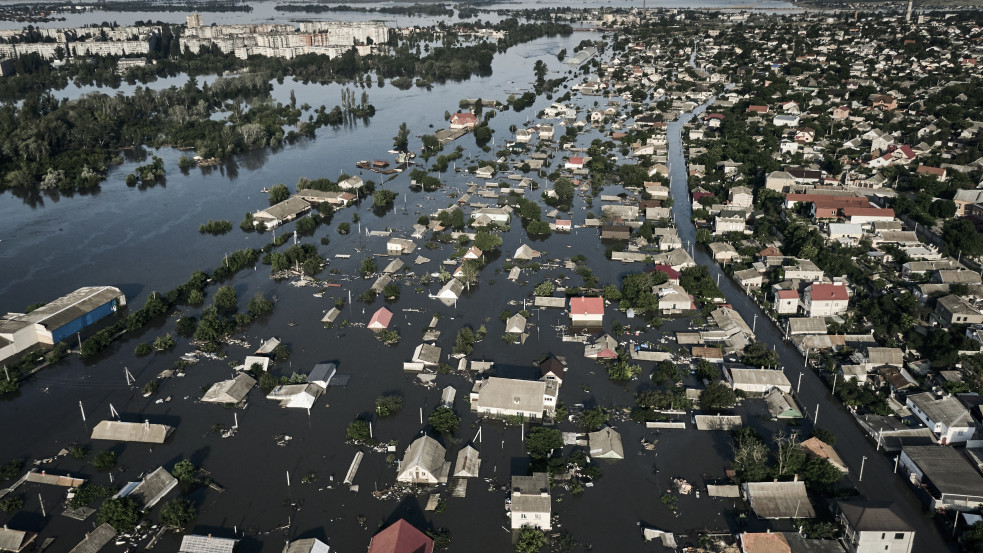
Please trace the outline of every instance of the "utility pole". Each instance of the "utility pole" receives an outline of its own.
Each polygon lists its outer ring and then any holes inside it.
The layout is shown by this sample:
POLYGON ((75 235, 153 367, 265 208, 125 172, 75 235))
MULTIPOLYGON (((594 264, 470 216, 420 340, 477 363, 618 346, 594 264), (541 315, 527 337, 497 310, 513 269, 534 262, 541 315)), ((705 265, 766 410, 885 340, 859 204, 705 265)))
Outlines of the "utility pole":
POLYGON ((863 472, 865 464, 866 458, 868 457, 864 456, 862 458, 862 462, 858 479, 858 482, 862 482, 863 472))
POLYGON ((814 416, 814 425, 818 425, 818 419, 819 403, 817 403, 814 416))
POLYGON ((835 394, 835 389, 838 373, 834 373, 834 377, 832 385, 832 394, 836 395, 835 394))
POLYGON ((83 405, 81 401, 79 401, 79 404, 83 421, 84 422, 86 422, 86 418, 84 409, 83 405))

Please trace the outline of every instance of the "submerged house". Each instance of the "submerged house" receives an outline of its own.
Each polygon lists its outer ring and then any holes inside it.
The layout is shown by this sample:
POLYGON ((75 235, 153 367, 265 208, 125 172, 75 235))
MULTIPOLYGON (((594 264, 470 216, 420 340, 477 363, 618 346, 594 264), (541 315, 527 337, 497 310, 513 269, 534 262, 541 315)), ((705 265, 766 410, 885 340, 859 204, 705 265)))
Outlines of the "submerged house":
POLYGON ((503 417, 508 416, 521 416, 530 420, 538 420, 544 417, 544 413, 551 416, 556 407, 559 384, 558 380, 538 380, 534 381, 492 377, 476 381, 470 395, 471 409, 480 414, 503 417))
POLYGON ((293 220, 311 209, 311 204, 307 201, 298 197, 292 197, 269 207, 256 212, 252 215, 256 225, 261 225, 265 226, 267 230, 271 230, 283 224, 293 220))
POLYGON ((118 421, 104 420, 97 424, 91 435, 91 439, 98 440, 151 443, 163 443, 175 428, 166 425, 158 424, 152 424, 147 421, 143 423, 134 423, 118 421))
POLYGON ((511 526, 513 530, 528 526, 547 531, 551 529, 551 500, 548 473, 540 472, 529 476, 513 476, 512 480, 510 504, 511 518, 511 526))
POLYGON ((589 443, 589 453, 592 458, 615 459, 624 459, 624 452, 620 433, 611 428, 606 426, 600 430, 588 433, 589 443))
POLYGON ((433 553, 433 540, 402 518, 371 538, 368 549, 368 553, 433 553))
POLYGON ((401 483, 410 484, 431 484, 446 483, 450 470, 450 462, 444 460, 446 449, 436 440, 428 436, 421 436, 412 442, 408 447, 403 459, 400 463, 396 480, 401 483))
POLYGON ((114 497, 129 497, 135 500, 142 510, 150 509, 160 501, 163 497, 177 486, 178 480, 161 466, 145 477, 139 482, 130 482, 119 491, 114 497))
POLYGON ((289 384, 277 386, 267 395, 267 399, 279 401, 282 407, 289 408, 297 408, 310 409, 313 405, 318 397, 324 393, 324 388, 313 383, 303 383, 301 384, 289 384))
POLYGON ((455 464, 453 472, 453 477, 475 478, 479 476, 479 471, 481 462, 478 451, 469 445, 459 451, 455 464))
POLYGON ((236 378, 218 382, 211 386, 202 398, 201 402, 227 404, 234 404, 243 401, 250 390, 254 387, 257 382, 251 375, 245 372, 241 372, 236 378))

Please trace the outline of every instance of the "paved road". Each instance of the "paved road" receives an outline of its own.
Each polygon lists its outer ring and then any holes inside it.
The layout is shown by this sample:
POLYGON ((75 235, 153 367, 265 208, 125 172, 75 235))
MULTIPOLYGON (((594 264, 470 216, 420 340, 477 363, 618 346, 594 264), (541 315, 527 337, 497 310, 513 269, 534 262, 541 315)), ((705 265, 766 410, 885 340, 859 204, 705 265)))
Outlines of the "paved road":
MULTIPOLYGON (((875 451, 874 446, 840 402, 832 397, 825 385, 812 370, 804 371, 798 399, 812 420, 818 406, 818 426, 834 431, 837 437, 836 448, 850 470, 848 478, 861 494, 874 501, 890 501, 899 515, 916 530, 915 551, 958 551, 957 547, 946 540, 931 519, 925 516, 923 507, 905 481, 893 474, 894 458, 875 451), (864 455, 866 459, 864 466, 863 481, 859 481, 859 472, 864 455)), ((763 311, 731 280, 702 248, 693 247, 692 253, 696 263, 709 267, 712 278, 719 279, 719 285, 727 300, 750 326, 757 315, 756 333, 757 339, 777 348, 781 363, 790 381, 795 385, 804 367, 805 359, 793 346, 784 344, 782 332, 765 315, 763 311)), ((709 104, 705 104, 669 125, 667 134, 671 175, 671 190, 674 200, 673 211, 681 240, 689 247, 695 244, 695 228, 691 220, 691 200, 688 192, 686 163, 681 140, 681 131, 684 124, 705 110, 709 104)))

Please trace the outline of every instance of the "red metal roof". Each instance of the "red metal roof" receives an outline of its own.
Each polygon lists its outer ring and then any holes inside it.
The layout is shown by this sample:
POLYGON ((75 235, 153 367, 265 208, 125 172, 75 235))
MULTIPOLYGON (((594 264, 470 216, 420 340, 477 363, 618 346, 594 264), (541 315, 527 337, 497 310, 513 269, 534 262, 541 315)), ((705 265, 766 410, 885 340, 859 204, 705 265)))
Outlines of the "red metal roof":
POLYGON ((678 280, 681 276, 681 274, 670 266, 665 264, 657 264, 654 266, 654 270, 667 274, 670 280, 678 280))
POLYGON ((810 288, 810 294, 813 301, 847 301, 849 296, 845 286, 833 284, 813 284, 810 288))
POLYGON ((400 520, 375 535, 370 541, 368 553, 433 553, 433 540, 401 518, 400 520))
POLYGON ((584 158, 582 157, 570 157, 568 163, 575 164, 583 164, 584 162, 584 158))
POLYGON ((888 208, 883 209, 874 207, 846 207, 841 210, 845 217, 862 216, 895 217, 894 209, 888 208))
POLYGON ((373 329, 378 328, 383 329, 387 328, 390 323, 393 316, 393 313, 383 306, 373 314, 367 326, 368 328, 373 329))
POLYGON ((599 297, 575 297, 570 300, 570 314, 595 315, 603 315, 604 311, 604 305, 603 298, 599 297))

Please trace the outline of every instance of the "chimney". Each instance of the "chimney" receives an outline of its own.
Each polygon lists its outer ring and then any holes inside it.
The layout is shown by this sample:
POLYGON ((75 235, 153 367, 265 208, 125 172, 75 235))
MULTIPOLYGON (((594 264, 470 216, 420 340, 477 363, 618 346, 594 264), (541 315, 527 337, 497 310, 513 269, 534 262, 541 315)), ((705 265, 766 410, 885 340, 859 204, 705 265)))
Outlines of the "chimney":
POLYGON ((798 474, 795 474, 793 478, 793 482, 798 482, 798 474))

